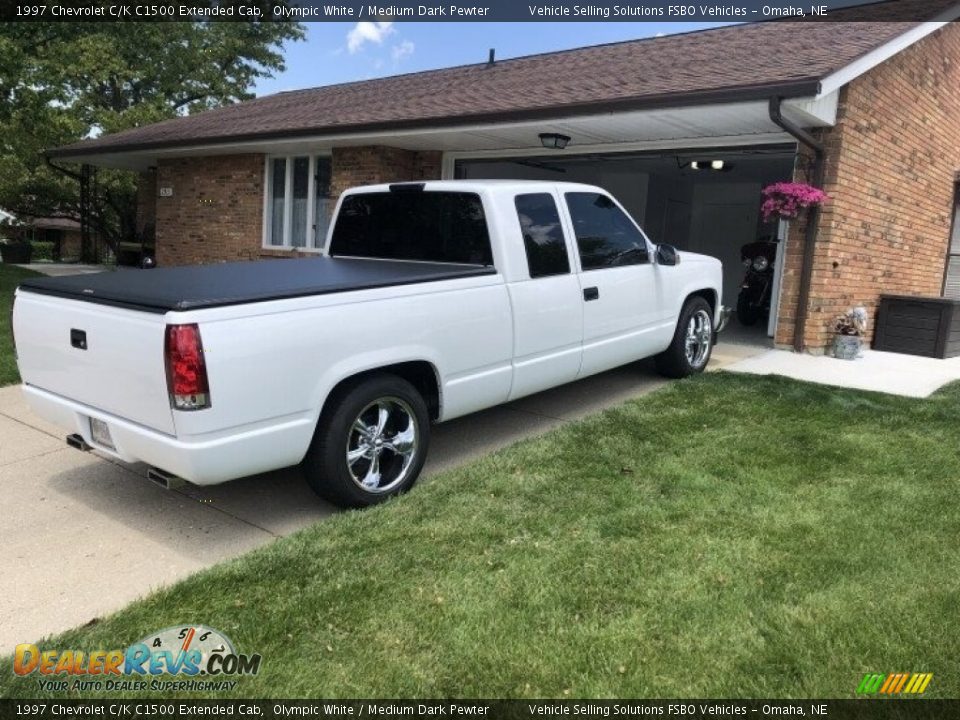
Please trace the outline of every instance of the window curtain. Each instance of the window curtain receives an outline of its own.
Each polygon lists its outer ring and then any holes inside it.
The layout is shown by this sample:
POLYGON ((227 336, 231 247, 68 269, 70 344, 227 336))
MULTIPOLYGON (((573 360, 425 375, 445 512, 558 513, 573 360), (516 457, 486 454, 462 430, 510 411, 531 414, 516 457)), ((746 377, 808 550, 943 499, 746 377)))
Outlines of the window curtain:
POLYGON ((271 218, 269 244, 278 246, 283 244, 286 167, 286 158, 273 159, 271 171, 271 199, 270 214, 271 218))
POLYGON ((309 157, 295 157, 293 161, 292 199, 290 236, 292 247, 306 247, 306 231, 308 207, 309 167, 309 157))

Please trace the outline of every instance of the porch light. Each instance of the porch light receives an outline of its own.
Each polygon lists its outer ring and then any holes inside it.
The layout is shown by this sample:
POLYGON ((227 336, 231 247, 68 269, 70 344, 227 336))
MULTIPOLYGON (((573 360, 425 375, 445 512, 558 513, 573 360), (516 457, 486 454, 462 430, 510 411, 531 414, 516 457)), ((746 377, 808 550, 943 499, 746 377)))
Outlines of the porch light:
POLYGON ((541 143, 544 148, 561 150, 565 149, 571 138, 565 135, 556 133, 540 133, 539 136, 541 143))

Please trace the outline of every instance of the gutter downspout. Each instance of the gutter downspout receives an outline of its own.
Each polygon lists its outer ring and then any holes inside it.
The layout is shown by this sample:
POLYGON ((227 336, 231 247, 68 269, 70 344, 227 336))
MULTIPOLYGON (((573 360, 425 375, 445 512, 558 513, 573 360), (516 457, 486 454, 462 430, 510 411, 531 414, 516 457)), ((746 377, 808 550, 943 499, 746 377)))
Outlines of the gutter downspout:
MULTIPOLYGON (((795 319, 793 345, 795 352, 802 352, 805 348, 804 337, 812 276, 814 256, 814 246, 820 213, 819 206, 814 206, 808 213, 806 229, 797 308, 798 313, 795 319)), ((824 172, 824 145, 806 130, 784 118, 781 111, 784 98, 779 95, 769 99, 769 116, 772 122, 795 138, 814 152, 813 185, 819 188, 823 186, 824 172)))

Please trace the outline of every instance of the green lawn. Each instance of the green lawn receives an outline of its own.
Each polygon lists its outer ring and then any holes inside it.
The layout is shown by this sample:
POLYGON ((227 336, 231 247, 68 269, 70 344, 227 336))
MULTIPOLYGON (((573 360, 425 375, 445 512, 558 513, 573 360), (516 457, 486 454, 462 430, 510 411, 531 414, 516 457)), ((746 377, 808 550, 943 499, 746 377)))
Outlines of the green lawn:
MULTIPOLYGON (((372 510, 345 513, 139 601, 117 614, 42 643, 46 647, 100 649, 123 647, 156 629, 188 622, 210 624, 231 636, 240 651, 264 656, 259 676, 241 680, 236 695, 271 697, 850 697, 865 672, 933 672, 927 697, 960 697, 957 612, 960 595, 960 383, 925 401, 833 389, 787 380, 717 373, 671 384, 661 391, 436 477, 400 500, 372 510)), ((0 695, 40 696, 35 679, 17 680, 7 659, 0 664, 0 695)), ((62 537, 35 538, 55 552, 62 537)))
POLYGON ((39 275, 36 272, 0 263, 0 386, 18 383, 20 378, 17 369, 14 354, 10 323, 10 317, 14 291, 19 282, 25 278, 39 275))

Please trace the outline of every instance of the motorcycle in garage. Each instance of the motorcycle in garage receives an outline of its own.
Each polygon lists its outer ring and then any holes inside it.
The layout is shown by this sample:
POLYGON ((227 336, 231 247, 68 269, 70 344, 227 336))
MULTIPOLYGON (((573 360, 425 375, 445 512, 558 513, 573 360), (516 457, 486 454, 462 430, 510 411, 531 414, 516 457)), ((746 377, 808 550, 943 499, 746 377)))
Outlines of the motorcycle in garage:
POLYGON ((767 240, 761 240, 745 244, 741 248, 741 260, 745 270, 745 276, 741 285, 737 303, 737 318, 741 325, 748 326, 754 325, 760 320, 768 317, 770 310, 777 243, 767 240))

